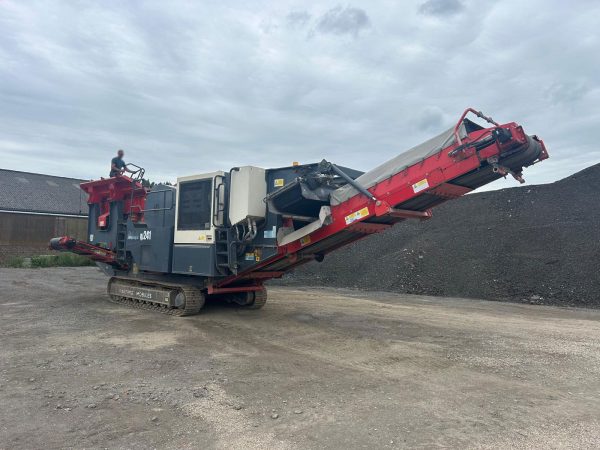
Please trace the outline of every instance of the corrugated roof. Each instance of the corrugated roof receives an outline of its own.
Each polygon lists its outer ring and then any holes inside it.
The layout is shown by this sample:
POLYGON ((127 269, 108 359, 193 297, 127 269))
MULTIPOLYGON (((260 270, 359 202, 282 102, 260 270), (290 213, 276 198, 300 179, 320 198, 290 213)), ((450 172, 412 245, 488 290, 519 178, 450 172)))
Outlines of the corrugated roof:
POLYGON ((78 215, 88 215, 87 194, 78 187, 80 183, 89 180, 84 180, 3 169, 0 169, 0 210, 27 212, 59 214, 78 215))

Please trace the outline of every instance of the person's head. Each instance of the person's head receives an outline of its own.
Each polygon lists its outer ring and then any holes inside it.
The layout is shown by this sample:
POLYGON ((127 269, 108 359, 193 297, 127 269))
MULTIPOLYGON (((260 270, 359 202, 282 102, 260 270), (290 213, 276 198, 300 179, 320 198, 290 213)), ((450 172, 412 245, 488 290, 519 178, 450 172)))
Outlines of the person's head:
POLYGON ((121 149, 119 149, 117 155, 119 158, 123 158, 124 154, 124 151, 121 149))

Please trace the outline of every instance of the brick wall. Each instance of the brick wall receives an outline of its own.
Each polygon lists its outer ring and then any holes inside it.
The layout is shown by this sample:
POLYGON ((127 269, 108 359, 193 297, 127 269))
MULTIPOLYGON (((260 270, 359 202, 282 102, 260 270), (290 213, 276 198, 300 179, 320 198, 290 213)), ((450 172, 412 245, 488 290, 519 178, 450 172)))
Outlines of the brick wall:
POLYGON ((48 241, 54 237, 68 235, 79 239, 86 240, 87 230, 87 218, 51 216, 28 214, 17 214, 0 212, 0 264, 4 262, 11 257, 16 256, 26 257, 52 253, 48 248, 48 241))

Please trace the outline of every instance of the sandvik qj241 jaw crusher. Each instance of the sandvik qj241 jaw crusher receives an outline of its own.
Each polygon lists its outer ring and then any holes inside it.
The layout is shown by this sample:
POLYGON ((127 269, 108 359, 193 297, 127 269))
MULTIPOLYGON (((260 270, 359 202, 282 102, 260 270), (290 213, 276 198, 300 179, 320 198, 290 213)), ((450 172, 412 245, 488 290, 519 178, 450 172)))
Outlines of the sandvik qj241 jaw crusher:
POLYGON ((408 219, 430 219, 432 207, 461 196, 501 177, 512 175, 522 183, 522 168, 548 158, 544 144, 538 137, 528 135, 514 122, 499 124, 470 107, 461 116, 455 127, 365 173, 326 162, 270 169, 248 166, 178 178, 176 187, 161 185, 146 190, 140 182, 141 172, 131 178, 123 176, 83 183, 81 187, 88 195, 89 212, 88 241, 84 242, 66 236, 52 239, 50 245, 55 250, 72 252, 88 256, 109 276, 108 295, 115 302, 181 316, 198 313, 209 295, 250 308, 261 308, 267 297, 264 281, 278 277, 309 261, 322 261, 327 253, 408 219), (485 128, 465 117, 470 112, 489 123, 485 128))

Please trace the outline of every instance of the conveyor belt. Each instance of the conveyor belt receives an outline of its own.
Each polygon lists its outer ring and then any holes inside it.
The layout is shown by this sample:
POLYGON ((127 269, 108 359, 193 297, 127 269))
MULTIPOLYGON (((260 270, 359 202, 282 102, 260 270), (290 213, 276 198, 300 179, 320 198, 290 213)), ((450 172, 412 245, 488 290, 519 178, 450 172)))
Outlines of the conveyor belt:
MULTIPOLYGON (((385 180, 407 168, 414 165, 435 154, 440 152, 445 148, 455 143, 454 126, 431 139, 398 155, 396 157, 358 177, 355 181, 367 189, 385 180)), ((358 194, 358 191, 350 185, 346 185, 334 191, 331 195, 331 205, 337 205, 358 194)), ((460 136, 464 138, 467 134, 467 121, 470 127, 481 127, 466 119, 459 129, 460 136)))

